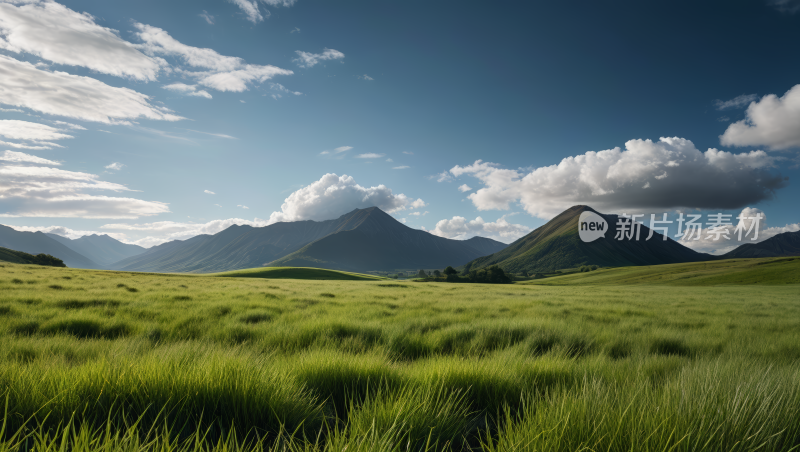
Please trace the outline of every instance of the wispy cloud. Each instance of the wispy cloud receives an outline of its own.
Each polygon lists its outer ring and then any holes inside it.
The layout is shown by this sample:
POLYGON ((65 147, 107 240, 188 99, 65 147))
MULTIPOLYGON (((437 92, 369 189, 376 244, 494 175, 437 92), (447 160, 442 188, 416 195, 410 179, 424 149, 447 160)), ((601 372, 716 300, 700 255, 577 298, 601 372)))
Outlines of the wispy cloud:
POLYGON ((212 191, 208 190, 204 190, 204 193, 212 195, 215 195, 216 193, 212 191))
POLYGON ((353 146, 342 146, 334 149, 334 152, 337 153, 345 152, 350 150, 353 149, 353 146))
POLYGON ((363 153, 365 154, 360 154, 355 157, 357 158, 366 159, 370 159, 381 158, 385 156, 385 154, 369 153, 363 153))
POLYGON ((359 76, 358 77, 358 78, 363 80, 372 81, 375 79, 366 74, 364 74, 359 76))
POLYGON ((291 61, 295 62, 299 66, 305 68, 310 68, 316 65, 321 61, 342 59, 345 57, 344 53, 337 50, 325 48, 322 53, 316 54, 297 50, 296 53, 299 56, 291 61))
POLYGON ((115 162, 105 166, 105 170, 106 169, 117 171, 121 170, 125 165, 121 163, 117 162, 115 162))
POLYGON ((208 13, 208 12, 204 10, 198 15, 201 17, 206 20, 208 24, 213 25, 214 23, 214 16, 208 13))
POLYGON ((744 94, 736 97, 732 99, 725 101, 719 99, 714 102, 717 109, 722 110, 746 107, 752 102, 758 99, 758 94, 744 94))
POLYGON ((404 165, 402 166, 398 166, 393 168, 393 169, 398 170, 407 169, 411 167, 409 166, 404 165))

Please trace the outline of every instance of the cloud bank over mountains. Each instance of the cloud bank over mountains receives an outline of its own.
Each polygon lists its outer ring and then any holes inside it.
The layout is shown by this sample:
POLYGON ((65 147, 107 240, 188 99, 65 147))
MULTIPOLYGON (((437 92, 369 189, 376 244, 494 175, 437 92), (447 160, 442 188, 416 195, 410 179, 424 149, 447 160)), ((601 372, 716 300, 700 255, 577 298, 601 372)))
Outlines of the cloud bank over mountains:
POLYGON ((559 164, 532 169, 504 169, 496 164, 479 160, 468 166, 456 166, 439 176, 440 182, 454 177, 471 176, 485 185, 467 197, 480 210, 510 210, 513 203, 519 203, 526 212, 538 218, 549 219, 572 205, 585 204, 605 212, 676 209, 681 208, 712 209, 736 209, 772 198, 777 190, 786 186, 786 179, 767 170, 776 168, 777 159, 760 150, 735 154, 715 149, 700 152, 690 140, 675 137, 661 139, 655 142, 650 140, 630 140, 625 145, 625 149, 617 148, 565 158, 559 164))

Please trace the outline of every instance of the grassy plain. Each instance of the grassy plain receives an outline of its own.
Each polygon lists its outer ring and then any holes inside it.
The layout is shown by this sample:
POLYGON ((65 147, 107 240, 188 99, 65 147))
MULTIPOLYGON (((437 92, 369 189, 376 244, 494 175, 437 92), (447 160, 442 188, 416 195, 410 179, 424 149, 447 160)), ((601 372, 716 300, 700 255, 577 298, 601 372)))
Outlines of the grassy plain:
MULTIPOLYGON (((488 285, 375 281, 321 281, 125 273, 4 264, 0 269, 0 403, 6 403, 0 434, 0 452, 23 450, 129 451, 150 450, 300 450, 351 451, 398 450, 663 451, 791 450, 800 447, 800 284, 694 286, 680 285, 488 285)), ((583 277, 600 277, 604 270, 583 277)))

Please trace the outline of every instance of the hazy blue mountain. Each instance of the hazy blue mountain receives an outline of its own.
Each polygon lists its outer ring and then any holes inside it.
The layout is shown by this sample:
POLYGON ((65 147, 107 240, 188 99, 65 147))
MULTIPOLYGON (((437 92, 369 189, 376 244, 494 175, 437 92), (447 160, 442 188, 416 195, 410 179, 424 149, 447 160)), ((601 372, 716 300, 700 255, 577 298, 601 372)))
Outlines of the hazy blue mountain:
POLYGON ((77 239, 71 239, 54 234, 46 234, 46 235, 96 263, 106 268, 118 261, 143 253, 147 250, 140 246, 123 243, 107 235, 99 235, 95 234, 81 237, 77 239))
POLYGON ((744 244, 729 252, 720 257, 724 258, 751 258, 772 257, 795 256, 800 256, 800 231, 781 233, 762 242, 753 244, 744 244))
POLYGON ((0 247, 2 247, 34 255, 41 254, 48 254, 62 260, 68 267, 79 268, 102 268, 100 265, 56 240, 41 232, 22 232, 6 226, 0 225, 0 247))
POLYGON ((458 265, 482 255, 495 244, 495 251, 503 248, 505 244, 487 239, 471 241, 480 245, 480 250, 471 246, 470 242, 445 239, 403 225, 377 208, 357 209, 334 220, 286 222, 273 224, 265 227, 233 226, 217 234, 197 236, 187 240, 169 242, 152 248, 139 255, 118 262, 111 268, 129 271, 175 272, 215 272, 257 267, 269 264, 275 265, 278 260, 297 252, 312 243, 326 239, 320 246, 316 246, 292 257, 293 265, 366 271, 384 268, 392 262, 392 268, 438 268, 441 261, 448 265, 458 265), (344 253, 334 259, 326 250, 332 246, 344 253), (414 260, 408 257, 415 253, 428 257, 414 260), (430 260, 433 255, 442 256, 437 260, 430 260), (354 234, 334 235, 350 231, 354 234), (362 241, 354 239, 359 233, 362 241))
POLYGON ((466 269, 473 270, 497 264, 506 271, 515 272, 546 272, 585 265, 596 265, 606 267, 649 265, 714 260, 715 256, 696 252, 669 238, 665 242, 662 235, 656 232, 650 240, 643 240, 649 235, 649 229, 642 224, 640 236, 642 240, 615 240, 617 216, 601 214, 588 206, 574 206, 560 214, 545 224, 496 253, 476 259, 465 266, 466 269), (588 243, 582 241, 579 236, 578 223, 580 215, 585 211, 595 212, 606 220, 609 226, 604 237, 588 243))

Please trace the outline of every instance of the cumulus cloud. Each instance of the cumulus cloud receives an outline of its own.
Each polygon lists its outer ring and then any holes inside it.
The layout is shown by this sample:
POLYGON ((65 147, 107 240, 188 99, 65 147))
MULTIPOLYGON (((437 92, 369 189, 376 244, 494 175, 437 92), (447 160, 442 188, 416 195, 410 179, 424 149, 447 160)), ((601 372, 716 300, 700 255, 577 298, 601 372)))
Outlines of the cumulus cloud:
POLYGON ((729 125, 725 132, 720 137, 722 144, 726 146, 765 146, 774 150, 782 150, 800 147, 800 85, 795 85, 781 97, 771 94, 751 103, 747 109, 745 119, 729 125))
POLYGON ((585 204, 606 212, 654 209, 658 210, 686 208, 715 209, 734 209, 773 198, 775 191, 786 186, 785 178, 770 173, 768 169, 774 167, 776 159, 761 151, 737 154, 711 149, 704 153, 696 149, 692 141, 677 138, 662 138, 656 142, 649 140, 629 140, 623 149, 617 148, 565 158, 559 164, 527 170, 502 168, 497 164, 479 161, 467 166, 457 166, 439 176, 440 181, 459 176, 473 176, 485 186, 467 196, 479 210, 508 210, 511 204, 518 202, 531 215, 545 219, 551 218, 572 205, 585 204), (640 189, 649 183, 647 190, 640 189))
POLYGON ((259 9, 258 4, 256 0, 228 0, 229 2, 234 4, 240 8, 250 22, 257 23, 263 21, 264 19, 259 9))
POLYGON ((473 189, 466 184, 462 184, 462 185, 458 187, 458 190, 463 193, 466 192, 468 192, 472 190, 473 189))
POLYGON ((299 56, 291 61, 295 62, 299 66, 305 68, 310 68, 322 61, 331 60, 342 59, 346 56, 342 52, 332 49, 325 49, 322 53, 316 54, 297 50, 295 53, 299 56))
POLYGON ((221 55, 213 49, 193 47, 179 42, 162 29, 141 23, 134 23, 138 38, 143 41, 142 47, 146 54, 177 58, 184 63, 196 68, 207 69, 195 72, 184 70, 178 70, 185 76, 195 78, 198 84, 221 91, 240 92, 247 90, 248 84, 257 83, 262 83, 278 75, 290 75, 294 72, 269 65, 258 65, 248 64, 241 58, 221 55))
POLYGON ((715 232, 710 232, 709 217, 704 224, 708 227, 700 229, 699 233, 693 232, 685 235, 679 239, 680 243, 699 252, 703 252, 718 255, 724 254, 745 243, 758 243, 784 232, 793 232, 800 231, 800 223, 788 224, 781 227, 769 227, 765 213, 758 208, 746 207, 739 214, 728 217, 730 225, 719 229, 725 232, 719 235, 715 232), (738 229, 742 229, 742 239, 740 242, 738 229), (759 215, 762 217, 759 221, 753 219, 759 215), (747 234, 752 228, 754 232, 747 234))
POLYGON ((435 235, 447 238, 462 240, 476 236, 480 236, 494 239, 506 243, 510 243, 528 233, 532 230, 524 225, 509 223, 504 216, 494 222, 487 222, 479 216, 474 220, 469 220, 460 216, 455 216, 451 219, 445 219, 438 221, 435 228, 430 232, 435 235))
POLYGON ((217 194, 215 192, 208 190, 204 190, 204 193, 213 195, 217 194))
POLYGON ((86 67, 101 73, 147 81, 155 80, 162 64, 160 60, 148 56, 139 51, 134 45, 121 39, 114 30, 97 25, 91 15, 85 13, 81 14, 53 1, 39 0, 19 2, 0 2, 0 48, 17 53, 26 52, 58 64, 86 67))
POLYGON ((279 212, 273 212, 270 217, 269 223, 305 220, 326 220, 336 218, 357 208, 377 207, 389 213, 400 211, 410 207, 414 204, 424 206, 425 202, 420 199, 413 201, 403 194, 394 194, 391 189, 383 185, 365 187, 358 185, 352 177, 345 175, 339 176, 335 174, 328 173, 319 180, 292 193, 283 203, 279 212))
POLYGON ((756 94, 744 94, 736 97, 727 101, 717 100, 714 102, 718 110, 723 110, 735 108, 740 108, 744 107, 748 105, 759 98, 756 94))
POLYGON ((409 203, 409 208, 414 209, 425 207, 429 205, 420 198, 409 203))
POLYGON ((125 165, 121 163, 117 162, 115 162, 105 166, 105 170, 106 169, 117 171, 121 170, 125 165))
POLYGON ((15 163, 28 163, 55 166, 60 166, 62 163, 23 153, 7 150, 0 154, 0 161, 15 163))
POLYGON ((209 99, 213 98, 207 91, 203 90, 199 90, 196 85, 189 85, 182 83, 174 83, 172 84, 163 86, 164 89, 166 89, 182 93, 189 96, 203 97, 209 99))
POLYGON ((370 159, 381 158, 385 156, 385 154, 371 153, 363 153, 365 154, 360 154, 355 157, 357 158, 366 159, 370 159))
POLYGON ((169 212, 168 205, 162 202, 148 201, 133 198, 88 194, 87 190, 95 191, 104 190, 118 192, 133 191, 123 185, 99 180, 99 176, 87 173, 69 171, 50 167, 21 165, 27 163, 51 165, 55 162, 41 160, 34 156, 4 153, 10 156, 9 164, 0 162, 0 217, 68 217, 91 218, 135 218, 169 212))
POLYGON ((52 72, 39 69, 30 63, 20 61, 0 54, 0 103, 19 107, 23 107, 43 113, 102 123, 120 123, 131 119, 144 118, 158 120, 176 121, 182 119, 166 108, 152 105, 148 96, 127 88, 113 87, 92 78, 73 75, 62 72, 52 72))

